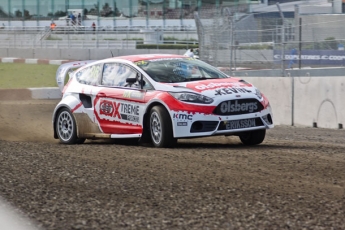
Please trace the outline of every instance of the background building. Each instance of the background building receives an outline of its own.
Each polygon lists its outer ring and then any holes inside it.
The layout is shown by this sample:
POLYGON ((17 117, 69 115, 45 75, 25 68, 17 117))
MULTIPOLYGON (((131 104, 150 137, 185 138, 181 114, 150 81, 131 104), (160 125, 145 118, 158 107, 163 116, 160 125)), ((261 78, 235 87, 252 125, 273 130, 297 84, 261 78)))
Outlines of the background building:
MULTIPOLYGON (((99 26, 123 26, 142 25, 146 26, 155 25, 159 25, 166 26, 167 24, 177 26, 188 26, 194 24, 194 20, 193 12, 198 11, 200 15, 204 12, 206 17, 209 10, 215 8, 230 7, 247 6, 240 8, 244 11, 250 11, 249 4, 254 4, 263 3, 267 5, 273 4, 277 1, 265 0, 2 0, 0 4, 0 22, 8 26, 45 26, 52 20, 63 23, 65 23, 65 18, 73 12, 81 12, 82 20, 82 25, 89 26, 90 21, 97 21, 99 26)), ((292 0, 286 0, 282 2, 287 2, 292 0)))

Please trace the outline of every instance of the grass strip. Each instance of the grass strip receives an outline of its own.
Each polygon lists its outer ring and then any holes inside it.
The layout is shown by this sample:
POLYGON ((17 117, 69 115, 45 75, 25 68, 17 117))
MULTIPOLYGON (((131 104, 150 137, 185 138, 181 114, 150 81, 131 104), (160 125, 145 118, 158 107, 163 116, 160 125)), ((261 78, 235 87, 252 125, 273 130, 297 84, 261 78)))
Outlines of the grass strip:
POLYGON ((13 63, 12 63, 0 63, 0 89, 11 89, 26 88, 49 87, 58 87, 55 79, 56 72, 59 66, 58 65, 38 64, 13 63))

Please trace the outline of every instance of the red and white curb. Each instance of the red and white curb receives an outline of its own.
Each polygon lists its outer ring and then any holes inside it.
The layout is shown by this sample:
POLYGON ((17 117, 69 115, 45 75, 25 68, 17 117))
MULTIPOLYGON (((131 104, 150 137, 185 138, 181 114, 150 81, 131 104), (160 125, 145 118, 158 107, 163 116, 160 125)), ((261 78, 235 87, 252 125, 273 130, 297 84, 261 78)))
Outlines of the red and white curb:
MULTIPOLYGON (((38 88, 16 89, 0 89, 0 100, 20 100, 41 99, 62 99, 62 94, 58 87, 46 87, 44 88, 38 88)), ((36 64, 40 64, 61 65, 65 63, 76 61, 74 60, 59 60, 37 59, 28 58, 30 59, 23 58, 9 57, 0 58, 0 63, 15 63, 36 64)))
POLYGON ((0 62, 3 63, 17 63, 34 64, 44 64, 59 65, 70 62, 74 61, 76 60, 57 60, 39 59, 30 59, 11 57, 6 57, 4 58, 0 58, 0 62))

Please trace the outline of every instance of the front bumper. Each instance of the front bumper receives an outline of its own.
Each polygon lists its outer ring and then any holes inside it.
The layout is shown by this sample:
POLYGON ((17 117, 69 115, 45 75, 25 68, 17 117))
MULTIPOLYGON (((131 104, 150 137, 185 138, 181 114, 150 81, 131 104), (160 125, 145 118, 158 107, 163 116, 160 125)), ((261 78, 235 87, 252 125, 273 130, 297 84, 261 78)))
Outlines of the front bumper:
POLYGON ((243 114, 230 116, 222 116, 211 114, 193 113, 193 114, 184 112, 174 111, 171 112, 172 116, 172 120, 174 133, 174 138, 183 138, 198 137, 220 135, 234 135, 238 133, 248 131, 262 129, 269 129, 274 127, 273 121, 273 117, 272 112, 269 106, 267 108, 259 112, 247 114, 243 114))

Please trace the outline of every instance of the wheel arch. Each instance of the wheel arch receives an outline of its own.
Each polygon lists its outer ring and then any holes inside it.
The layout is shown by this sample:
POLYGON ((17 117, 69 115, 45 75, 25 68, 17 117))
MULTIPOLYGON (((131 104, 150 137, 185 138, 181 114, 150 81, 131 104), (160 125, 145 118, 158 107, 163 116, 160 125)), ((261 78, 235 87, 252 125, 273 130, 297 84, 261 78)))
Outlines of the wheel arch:
MULTIPOLYGON (((57 133, 56 130, 56 123, 57 113, 58 115, 60 111, 65 108, 69 109, 71 111, 72 109, 70 105, 71 104, 77 104, 81 102, 76 98, 72 96, 70 96, 68 97, 63 99, 56 107, 53 113, 53 119, 52 117, 53 124, 53 128, 54 138, 57 139, 58 139, 57 133)), ((79 130, 78 123, 76 117, 75 118, 73 111, 72 113, 73 117, 76 122, 77 135, 79 138, 79 130)))
MULTIPOLYGON (((160 101, 155 101, 151 103, 147 106, 147 107, 143 117, 143 131, 142 135, 145 135, 145 133, 150 131, 149 130, 147 126, 148 124, 149 115, 151 110, 154 106, 162 106, 167 111, 169 115, 170 121, 172 123, 172 119, 170 113, 170 111, 166 104, 160 101)), ((173 135, 175 133, 173 124, 172 126, 173 131, 173 135)))

